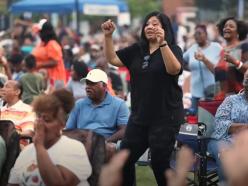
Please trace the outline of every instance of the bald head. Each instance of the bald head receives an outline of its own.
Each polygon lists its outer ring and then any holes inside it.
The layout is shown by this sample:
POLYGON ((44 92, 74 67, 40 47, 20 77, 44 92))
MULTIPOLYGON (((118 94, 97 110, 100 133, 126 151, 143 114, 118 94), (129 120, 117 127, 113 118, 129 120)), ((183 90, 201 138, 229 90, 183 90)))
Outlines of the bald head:
POLYGON ((21 90, 22 89, 21 84, 17 81, 13 80, 9 80, 7 81, 6 81, 5 85, 12 87, 16 89, 17 89, 21 90))
POLYGON ((7 80, 5 84, 6 85, 13 86, 17 86, 17 84, 18 82, 14 80, 7 80))

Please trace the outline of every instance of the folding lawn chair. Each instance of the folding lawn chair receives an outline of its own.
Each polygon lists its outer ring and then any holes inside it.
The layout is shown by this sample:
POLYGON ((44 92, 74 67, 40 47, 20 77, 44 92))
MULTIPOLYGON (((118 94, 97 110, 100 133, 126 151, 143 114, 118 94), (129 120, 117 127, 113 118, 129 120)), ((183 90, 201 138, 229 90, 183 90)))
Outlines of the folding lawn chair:
MULTIPOLYGON (((197 114, 198 121, 194 124, 186 123, 181 126, 177 139, 177 143, 189 146, 194 152, 196 156, 196 162, 189 171, 193 173, 194 177, 193 178, 187 178, 188 182, 188 185, 198 185, 202 186, 211 185, 217 185, 218 181, 217 166, 214 159, 208 154, 207 149, 207 144, 214 129, 214 120, 217 109, 222 102, 222 100, 200 100, 198 106, 198 116, 197 114)), ((175 160, 172 159, 171 166, 173 169, 175 166, 175 160)))
POLYGON ((205 100, 203 101, 199 101, 198 108, 198 126, 201 127, 201 134, 199 137, 199 153, 197 153, 198 156, 200 160, 199 171, 199 184, 200 186, 213 185, 217 185, 218 181, 217 166, 214 159, 208 154, 207 149, 207 144, 209 140, 214 129, 214 124, 215 114, 219 106, 222 102, 223 100, 205 100))

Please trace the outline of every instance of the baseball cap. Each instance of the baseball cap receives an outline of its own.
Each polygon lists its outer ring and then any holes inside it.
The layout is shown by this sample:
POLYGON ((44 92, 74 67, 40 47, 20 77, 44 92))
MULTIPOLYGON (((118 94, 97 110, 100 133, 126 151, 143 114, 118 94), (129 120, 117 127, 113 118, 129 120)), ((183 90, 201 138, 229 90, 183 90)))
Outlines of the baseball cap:
POLYGON ((90 50, 98 50, 96 51, 100 50, 100 46, 96 44, 92 44, 90 48, 92 49, 90 50))
POLYGON ((94 69, 90 71, 89 71, 86 77, 81 79, 80 82, 85 82, 83 81, 88 80, 95 83, 100 82, 104 82, 106 84, 108 83, 108 79, 107 74, 103 71, 99 69, 94 69))
POLYGON ((46 24, 47 20, 48 19, 42 19, 37 23, 35 23, 32 27, 33 32, 38 33, 42 28, 45 22, 46 24))

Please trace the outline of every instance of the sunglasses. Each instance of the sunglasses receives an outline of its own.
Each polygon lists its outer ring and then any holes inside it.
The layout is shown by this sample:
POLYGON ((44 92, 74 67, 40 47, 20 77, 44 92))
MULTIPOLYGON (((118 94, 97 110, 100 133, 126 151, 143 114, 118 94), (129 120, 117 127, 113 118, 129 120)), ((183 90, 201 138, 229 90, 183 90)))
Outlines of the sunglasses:
POLYGON ((149 64, 150 55, 146 55, 145 57, 144 55, 144 60, 142 64, 142 69, 147 69, 147 68, 149 64))

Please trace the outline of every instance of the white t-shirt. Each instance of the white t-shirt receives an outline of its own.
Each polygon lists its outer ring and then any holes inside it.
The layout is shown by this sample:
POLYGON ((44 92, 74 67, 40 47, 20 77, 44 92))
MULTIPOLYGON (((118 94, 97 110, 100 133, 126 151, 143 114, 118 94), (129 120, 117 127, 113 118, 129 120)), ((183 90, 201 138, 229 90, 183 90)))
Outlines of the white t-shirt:
MULTIPOLYGON (((65 136, 62 136, 57 143, 50 147, 47 151, 53 163, 57 165, 60 165, 66 168, 76 175, 80 182, 77 186, 88 186, 87 178, 91 175, 91 171, 92 171, 90 163, 85 149, 83 144, 78 141, 69 138, 65 136)), ((26 185, 33 186, 45 186, 39 172, 37 162, 36 155, 36 151, 34 146, 35 145, 31 144, 24 148, 24 149, 20 154, 16 161, 14 166, 11 171, 9 179, 9 183, 14 184, 18 184, 22 186, 26 185)))

